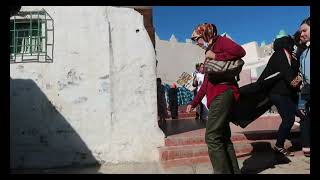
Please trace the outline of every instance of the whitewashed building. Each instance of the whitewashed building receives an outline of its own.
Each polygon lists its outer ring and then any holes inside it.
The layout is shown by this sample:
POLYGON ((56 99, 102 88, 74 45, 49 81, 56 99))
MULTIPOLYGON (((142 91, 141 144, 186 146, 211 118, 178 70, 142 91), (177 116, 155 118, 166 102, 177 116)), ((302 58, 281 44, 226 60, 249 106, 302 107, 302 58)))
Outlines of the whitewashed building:
POLYGON ((142 15, 132 8, 116 7, 71 7, 60 7, 22 6, 19 13, 10 18, 11 25, 10 94, 10 168, 45 168, 91 164, 158 161, 159 157, 158 147, 164 144, 164 135, 158 127, 157 121, 156 90, 156 63, 153 45, 144 26, 142 15))

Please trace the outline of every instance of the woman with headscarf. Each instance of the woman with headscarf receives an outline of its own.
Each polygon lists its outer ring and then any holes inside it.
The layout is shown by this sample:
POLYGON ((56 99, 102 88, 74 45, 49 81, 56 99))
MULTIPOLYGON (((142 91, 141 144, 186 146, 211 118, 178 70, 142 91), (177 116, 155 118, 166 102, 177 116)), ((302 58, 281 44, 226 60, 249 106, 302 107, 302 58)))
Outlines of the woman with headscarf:
MULTIPOLYGON (((238 86, 236 79, 224 79, 214 78, 214 80, 206 74, 202 85, 199 91, 190 105, 187 106, 187 112, 196 107, 205 95, 207 98, 207 107, 209 108, 208 119, 206 126, 205 140, 208 147, 208 152, 213 168, 215 174, 239 174, 240 172, 233 144, 231 141, 231 132, 229 124, 230 120, 230 113, 233 107, 235 101, 237 101, 239 97, 238 86)), ((214 59, 220 61, 236 60, 246 55, 245 51, 242 47, 226 37, 218 36, 216 26, 212 24, 205 23, 196 27, 192 34, 191 39, 196 42, 196 44, 206 50, 205 54, 205 58, 214 59)))
POLYGON ((293 156, 294 154, 290 152, 284 148, 285 139, 289 136, 290 132, 295 120, 295 116, 298 100, 298 95, 299 87, 302 81, 302 77, 299 73, 299 64, 298 60, 292 57, 292 53, 294 49, 294 39, 289 36, 284 36, 286 37, 279 38, 274 41, 273 46, 274 52, 270 58, 264 70, 260 76, 257 81, 263 81, 267 77, 277 72, 280 72, 280 79, 273 85, 268 94, 271 101, 276 107, 281 117, 282 121, 278 130, 276 143, 274 149, 277 152, 287 155, 293 156))

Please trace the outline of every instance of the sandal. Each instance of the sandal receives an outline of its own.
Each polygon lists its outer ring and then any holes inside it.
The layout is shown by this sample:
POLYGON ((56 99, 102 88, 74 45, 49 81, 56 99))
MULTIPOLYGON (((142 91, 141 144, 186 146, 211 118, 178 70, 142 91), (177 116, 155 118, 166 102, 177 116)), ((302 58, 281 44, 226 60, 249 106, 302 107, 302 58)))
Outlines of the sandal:
POLYGON ((287 150, 285 148, 274 146, 274 150, 278 153, 280 153, 286 156, 294 156, 294 153, 287 150))

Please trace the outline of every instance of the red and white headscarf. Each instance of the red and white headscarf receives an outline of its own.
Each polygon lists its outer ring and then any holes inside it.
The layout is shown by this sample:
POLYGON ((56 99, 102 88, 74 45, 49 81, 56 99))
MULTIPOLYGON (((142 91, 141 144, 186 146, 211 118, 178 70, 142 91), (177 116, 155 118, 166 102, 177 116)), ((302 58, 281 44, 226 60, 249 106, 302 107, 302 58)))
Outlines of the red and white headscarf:
POLYGON ((194 30, 191 36, 191 39, 195 41, 196 40, 199 38, 203 38, 204 41, 209 43, 209 45, 216 41, 217 35, 217 29, 215 25, 214 24, 204 23, 199 25, 194 29, 194 30))

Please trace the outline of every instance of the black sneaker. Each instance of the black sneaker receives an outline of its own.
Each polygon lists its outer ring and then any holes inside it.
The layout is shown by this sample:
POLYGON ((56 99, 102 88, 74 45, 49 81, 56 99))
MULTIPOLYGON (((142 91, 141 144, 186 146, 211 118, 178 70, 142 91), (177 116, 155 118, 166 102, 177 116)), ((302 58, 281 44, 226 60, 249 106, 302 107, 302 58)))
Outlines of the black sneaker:
POLYGON ((294 153, 289 151, 282 147, 273 146, 275 147, 273 148, 275 152, 280 153, 286 156, 294 156, 294 153))

